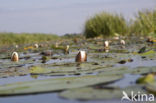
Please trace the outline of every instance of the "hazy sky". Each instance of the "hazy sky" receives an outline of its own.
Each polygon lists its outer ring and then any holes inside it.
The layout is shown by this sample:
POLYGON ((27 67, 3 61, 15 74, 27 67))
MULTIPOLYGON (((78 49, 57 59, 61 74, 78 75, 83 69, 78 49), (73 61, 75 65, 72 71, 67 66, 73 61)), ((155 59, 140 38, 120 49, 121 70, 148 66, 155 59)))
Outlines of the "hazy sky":
POLYGON ((116 12, 124 14, 126 18, 132 17, 136 12, 136 11, 141 10, 146 8, 149 9, 153 9, 156 5, 156 0, 0 0, 0 32, 27 32, 31 33, 35 32, 40 33, 52 33, 60 35, 67 33, 78 33, 83 31, 83 27, 86 20, 91 16, 99 12, 104 11, 112 12, 116 12))

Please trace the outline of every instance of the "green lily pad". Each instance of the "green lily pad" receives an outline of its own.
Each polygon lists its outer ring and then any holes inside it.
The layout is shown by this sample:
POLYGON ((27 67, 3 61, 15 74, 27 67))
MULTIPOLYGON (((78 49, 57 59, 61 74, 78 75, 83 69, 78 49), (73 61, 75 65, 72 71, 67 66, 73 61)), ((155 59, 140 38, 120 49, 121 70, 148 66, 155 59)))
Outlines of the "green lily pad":
POLYGON ((141 54, 141 56, 151 56, 156 53, 155 51, 151 50, 149 51, 148 51, 144 53, 141 54))
POLYGON ((90 54, 91 57, 90 58, 94 61, 102 61, 106 63, 115 64, 119 61, 122 60, 127 60, 133 57, 134 55, 130 53, 94 53, 90 54))
POLYGON ((131 74, 145 74, 152 73, 156 72, 156 66, 152 67, 139 67, 132 69, 131 74))
MULTIPOLYGON (((93 44, 88 44, 88 48, 90 49, 94 49, 95 50, 101 48, 102 48, 102 47, 97 45, 93 44)), ((103 47, 103 49, 104 47, 103 45, 103 47)))
POLYGON ((12 83, 14 84, 2 85, 0 87, 0 95, 2 96, 22 94, 30 94, 34 93, 49 92, 61 90, 72 88, 75 88, 89 86, 98 84, 111 82, 122 78, 124 76, 120 75, 109 76, 97 75, 88 75, 90 76, 73 77, 58 78, 54 79, 39 80, 26 82, 12 83))
POLYGON ((156 94, 156 82, 153 83, 149 84, 148 83, 145 87, 145 89, 149 92, 154 94, 155 96, 156 94))
POLYGON ((58 95, 62 98, 70 99, 85 100, 94 100, 109 99, 117 99, 121 97, 122 93, 120 89, 96 89, 89 87, 85 87, 87 88, 80 88, 72 89, 65 91, 59 94, 61 95, 58 95))
POLYGON ((112 67, 111 69, 111 67, 108 69, 106 69, 102 71, 101 72, 100 74, 106 75, 104 74, 113 75, 111 74, 115 75, 116 74, 117 75, 121 74, 119 75, 124 74, 131 74, 135 75, 142 74, 155 73, 156 71, 156 67, 155 66, 153 67, 139 67, 135 68, 121 67, 112 67))
POLYGON ((131 69, 128 69, 128 67, 111 67, 113 68, 109 68, 104 70, 99 73, 99 74, 104 75, 118 75, 127 74, 131 72, 131 69))
POLYGON ((132 91, 135 93, 137 93, 139 91, 141 93, 145 93, 145 91, 143 90, 141 86, 129 86, 131 87, 122 88, 124 89, 116 88, 108 88, 110 87, 102 88, 98 88, 86 87, 82 88, 70 89, 62 92, 58 95, 62 98, 70 99, 83 100, 104 100, 117 99, 121 99, 123 96, 123 90, 130 98, 131 94, 131 90, 132 91))
POLYGON ((16 67, 20 66, 24 66, 26 64, 33 64, 35 62, 31 59, 27 60, 24 60, 16 62, 14 62, 10 60, 4 61, 0 63, 2 69, 3 68, 16 67))
POLYGON ((0 78, 4 78, 14 76, 21 76, 29 74, 29 70, 26 68, 4 68, 6 69, 1 69, 0 74, 0 78))
POLYGON ((36 74, 45 73, 52 72, 48 69, 36 66, 33 67, 32 66, 29 70, 29 72, 32 74, 36 74))
POLYGON ((30 73, 34 74, 47 75, 51 76, 56 75, 70 75, 74 74, 72 75, 79 74, 93 73, 96 72, 101 71, 108 68, 109 66, 106 65, 106 66, 99 64, 96 62, 87 62, 83 63, 72 63, 56 64, 46 64, 38 66, 39 69, 35 69, 34 67, 33 71, 30 71, 30 73))
POLYGON ((0 59, 10 59, 11 58, 9 54, 7 53, 2 53, 4 54, 0 54, 0 59))
POLYGON ((136 83, 141 84, 149 84, 154 82, 155 81, 154 76, 153 74, 148 74, 147 76, 141 77, 136 81, 136 83))
POLYGON ((148 51, 144 53, 139 54, 140 56, 144 56, 150 58, 151 59, 155 59, 156 55, 156 52, 152 50, 148 51))

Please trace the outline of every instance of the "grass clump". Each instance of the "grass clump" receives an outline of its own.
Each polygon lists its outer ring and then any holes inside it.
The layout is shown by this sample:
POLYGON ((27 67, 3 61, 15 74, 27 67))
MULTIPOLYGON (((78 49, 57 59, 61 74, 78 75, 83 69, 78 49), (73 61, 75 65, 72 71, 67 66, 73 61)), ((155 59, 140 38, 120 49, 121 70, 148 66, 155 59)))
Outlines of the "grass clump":
POLYGON ((131 25, 130 28, 131 34, 134 33, 132 34, 139 35, 143 35, 147 36, 148 35, 155 36, 156 34, 156 10, 151 11, 147 10, 143 11, 139 11, 135 18, 135 19, 131 25))
POLYGON ((92 38, 97 37, 102 35, 103 36, 113 36, 115 34, 123 35, 127 35, 127 36, 132 34, 140 36, 149 36, 156 37, 156 9, 151 11, 152 10, 139 11, 133 20, 132 18, 130 22, 126 21, 122 15, 113 14, 105 12, 98 14, 91 18, 86 21, 84 29, 84 34, 86 38, 92 38))
POLYGON ((18 34, 14 33, 0 33, 0 45, 4 45, 17 44, 26 44, 37 43, 46 41, 50 41, 55 40, 59 38, 57 35, 47 34, 39 34, 35 33, 35 34, 22 33, 18 34))
POLYGON ((125 34, 127 30, 127 26, 126 21, 122 15, 112 14, 104 12, 103 12, 99 14, 98 14, 86 21, 85 25, 84 34, 87 37, 85 38, 90 38, 99 36, 103 35, 101 36, 111 36, 115 34, 115 33, 124 34, 125 34))

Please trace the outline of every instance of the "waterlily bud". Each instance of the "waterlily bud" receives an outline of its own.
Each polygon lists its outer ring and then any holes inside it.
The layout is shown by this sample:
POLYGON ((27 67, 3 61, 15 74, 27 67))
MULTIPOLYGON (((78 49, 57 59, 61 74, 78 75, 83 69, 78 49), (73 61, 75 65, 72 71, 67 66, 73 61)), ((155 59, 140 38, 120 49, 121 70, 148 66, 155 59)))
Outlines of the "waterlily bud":
POLYGON ((108 49, 109 47, 109 41, 105 41, 104 43, 104 47, 108 49))
POLYGON ((69 45, 67 45, 66 48, 66 50, 69 50, 69 45))
POLYGON ((38 48, 40 46, 38 44, 34 44, 34 48, 38 48))
POLYGON ((19 61, 19 57, 17 52, 13 52, 11 56, 11 61, 15 61, 15 62, 19 61))
POLYGON ((55 46, 57 49, 59 45, 56 41, 55 46))
POLYGON ((17 45, 15 45, 16 50, 19 46, 17 45))
POLYGON ((122 40, 119 42, 123 45, 125 45, 126 44, 124 40, 122 40))
POLYGON ((114 36, 113 39, 115 40, 119 40, 119 34, 118 33, 114 33, 115 38, 114 36))
POLYGON ((87 61, 87 53, 84 51, 79 51, 79 52, 76 57, 75 61, 78 62, 83 62, 87 61))
POLYGON ((65 49, 65 54, 69 54, 69 45, 67 45, 65 49))
POLYGON ((104 50, 107 54, 109 51, 109 49, 104 49, 104 50))
POLYGON ((116 36, 112 38, 115 40, 119 40, 119 36, 116 36))

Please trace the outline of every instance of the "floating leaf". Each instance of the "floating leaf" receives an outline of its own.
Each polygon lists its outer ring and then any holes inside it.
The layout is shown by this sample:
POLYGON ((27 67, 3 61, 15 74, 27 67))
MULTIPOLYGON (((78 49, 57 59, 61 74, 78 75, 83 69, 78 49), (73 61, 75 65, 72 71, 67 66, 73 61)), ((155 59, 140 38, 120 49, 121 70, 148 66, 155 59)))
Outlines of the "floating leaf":
POLYGON ((21 60, 23 61, 19 60, 19 62, 13 62, 10 60, 2 61, 4 62, 0 63, 2 69, 3 68, 16 67, 21 67, 28 64, 33 64, 34 61, 31 59, 27 60, 21 60))
POLYGON ((36 66, 33 67, 32 66, 29 70, 31 74, 36 74, 45 73, 49 73, 51 71, 48 69, 36 66))
POLYGON ((5 68, 7 69, 2 69, 0 72, 0 78, 4 78, 14 76, 21 76, 29 74, 29 70, 26 68, 5 68))
POLYGON ((141 84, 146 84, 149 83, 147 84, 152 83, 156 80, 155 79, 153 74, 147 74, 149 75, 139 78, 136 82, 136 83, 141 84))
POLYGON ((70 75, 81 74, 92 73, 104 70, 108 68, 110 66, 107 66, 101 65, 95 62, 87 62, 83 63, 71 63, 57 64, 53 64, 41 65, 39 66, 40 70, 42 67, 42 71, 41 69, 39 73, 39 71, 33 72, 34 74, 47 75, 51 76, 56 75, 70 75))
POLYGON ((151 59, 155 59, 156 56, 156 52, 152 50, 148 51, 144 53, 141 53, 140 56, 145 56, 151 59))
POLYGON ((111 75, 112 74, 116 75, 114 74, 134 74, 132 75, 142 74, 155 73, 156 71, 156 67, 155 66, 153 67, 139 67, 135 68, 121 67, 114 67, 107 69, 106 69, 100 72, 102 73, 99 73, 104 75, 105 74, 111 75))
POLYGON ((101 70, 99 74, 104 75, 119 75, 126 74, 131 72, 131 69, 129 69, 126 67, 113 67, 106 69, 102 71, 101 70))
POLYGON ((131 70, 131 74, 145 74, 152 73, 156 72, 156 66, 152 67, 138 67, 131 70))
POLYGON ((148 84, 145 86, 145 89, 151 93, 154 93, 152 94, 156 95, 156 82, 148 84))
POLYGON ((151 50, 147 52, 141 54, 142 56, 146 56, 151 55, 155 53, 155 51, 151 50))
POLYGON ((108 88, 110 87, 102 88, 97 88, 87 87, 81 88, 71 89, 64 91, 59 94, 60 97, 68 99, 86 100, 100 100, 105 99, 103 100, 117 99, 121 99, 123 96, 123 92, 128 96, 130 97, 131 95, 131 91, 134 91, 132 92, 137 93, 139 91, 141 93, 145 93, 145 92, 142 88, 141 86, 129 86, 131 87, 122 88, 124 89, 116 88, 108 88))
POLYGON ((39 80, 26 82, 12 83, 14 84, 2 85, 0 87, 0 94, 1 96, 8 95, 30 94, 34 93, 49 92, 61 90, 72 88, 76 88, 81 87, 94 85, 98 84, 111 82, 122 78, 124 76, 120 75, 109 76, 97 75, 88 75, 90 76, 73 77, 58 78, 54 79, 39 80))

